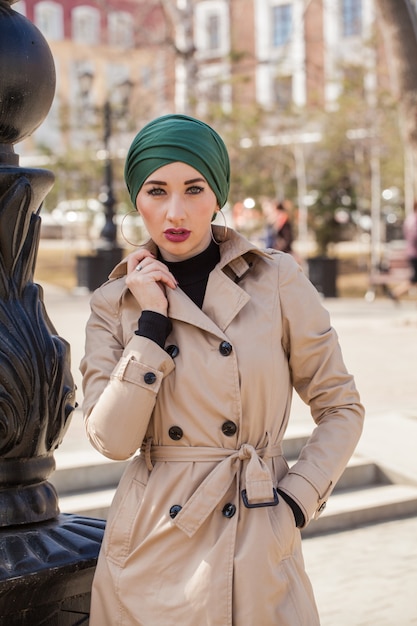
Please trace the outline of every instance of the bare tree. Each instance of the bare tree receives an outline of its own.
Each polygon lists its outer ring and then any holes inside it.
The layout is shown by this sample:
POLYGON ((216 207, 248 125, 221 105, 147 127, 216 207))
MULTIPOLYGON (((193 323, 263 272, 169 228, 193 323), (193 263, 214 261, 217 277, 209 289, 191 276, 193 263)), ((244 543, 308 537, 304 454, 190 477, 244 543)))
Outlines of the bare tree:
POLYGON ((172 25, 172 30, 174 39, 173 43, 176 54, 176 108, 180 113, 193 114, 195 110, 195 94, 197 71, 197 65, 195 55, 196 50, 194 40, 194 0, 161 0, 165 13, 172 25))
MULTIPOLYGON (((376 0, 377 19, 384 41, 390 74, 391 86, 393 93, 397 99, 402 120, 405 144, 410 148, 413 164, 412 168, 414 173, 417 166, 417 66, 416 62, 417 56, 417 15, 416 10, 410 0, 376 0)), ((414 175, 414 188, 417 176, 414 175)))

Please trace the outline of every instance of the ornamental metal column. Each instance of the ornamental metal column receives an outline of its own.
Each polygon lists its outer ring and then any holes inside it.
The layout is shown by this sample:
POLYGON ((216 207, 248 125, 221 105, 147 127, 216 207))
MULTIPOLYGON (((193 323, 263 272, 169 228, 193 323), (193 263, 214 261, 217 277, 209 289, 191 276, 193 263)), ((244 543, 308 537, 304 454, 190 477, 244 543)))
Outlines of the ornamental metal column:
POLYGON ((70 352, 68 343, 58 335, 45 310, 41 287, 33 282, 39 239, 41 203, 53 184, 54 175, 48 170, 21 168, 13 145, 32 133, 41 123, 49 111, 55 92, 55 71, 52 56, 44 38, 31 22, 11 8, 12 0, 0 0, 0 623, 9 626, 66 625, 87 624, 91 584, 104 527, 104 521, 60 513, 57 493, 47 479, 55 467, 53 452, 61 442, 69 424, 75 401, 75 390, 70 368, 70 352))

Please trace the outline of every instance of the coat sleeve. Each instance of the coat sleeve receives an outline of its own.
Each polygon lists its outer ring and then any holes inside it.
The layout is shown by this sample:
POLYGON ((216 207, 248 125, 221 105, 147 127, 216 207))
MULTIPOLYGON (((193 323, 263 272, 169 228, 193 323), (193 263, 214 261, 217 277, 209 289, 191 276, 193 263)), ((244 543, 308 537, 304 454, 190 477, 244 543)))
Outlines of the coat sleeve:
POLYGON ((87 434, 93 446, 103 455, 116 460, 126 459, 132 456, 142 444, 162 381, 174 368, 173 360, 164 350, 151 340, 133 333, 125 346, 118 306, 106 298, 102 287, 94 293, 91 300, 91 313, 86 328, 85 354, 79 367, 83 376, 83 388, 84 398, 83 407, 87 434))
POLYGON ((293 385, 303 401, 309 405, 316 427, 296 462, 279 484, 279 488, 295 500, 304 513, 306 524, 323 510, 329 496, 351 457, 362 432, 364 412, 353 378, 346 370, 336 332, 331 326, 329 315, 322 305, 317 291, 290 256, 285 255, 281 260, 279 281, 284 347, 288 355, 293 385))

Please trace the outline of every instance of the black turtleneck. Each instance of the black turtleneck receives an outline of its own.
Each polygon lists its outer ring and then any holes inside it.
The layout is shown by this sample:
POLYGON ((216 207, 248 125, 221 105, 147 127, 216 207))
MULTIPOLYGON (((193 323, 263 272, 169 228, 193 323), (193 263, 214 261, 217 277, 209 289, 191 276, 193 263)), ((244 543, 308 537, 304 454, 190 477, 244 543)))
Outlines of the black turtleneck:
MULTIPOLYGON (((184 261, 170 262, 164 260, 158 252, 158 259, 165 264, 176 279, 179 286, 194 303, 200 308, 202 307, 209 275, 220 260, 220 253, 218 245, 211 241, 209 246, 201 253, 184 261)), ((139 319, 138 330, 134 332, 138 335, 146 337, 154 341, 163 348, 167 337, 171 329, 171 323, 168 317, 152 311, 144 310, 139 319)))
POLYGON ((168 268, 178 282, 179 286, 196 305, 201 309, 203 302, 206 288, 209 275, 220 260, 220 253, 218 245, 211 241, 209 246, 201 253, 187 260, 172 262, 164 261, 161 257, 160 259, 168 268))

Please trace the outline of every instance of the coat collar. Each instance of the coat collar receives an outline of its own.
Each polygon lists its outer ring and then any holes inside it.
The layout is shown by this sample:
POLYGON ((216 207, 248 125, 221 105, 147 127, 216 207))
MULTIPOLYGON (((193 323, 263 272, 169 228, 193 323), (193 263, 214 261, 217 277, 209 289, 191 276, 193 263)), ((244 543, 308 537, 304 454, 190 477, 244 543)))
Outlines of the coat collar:
POLYGON ((175 290, 166 290, 169 304, 169 318, 182 321, 201 328, 211 333, 222 337, 228 325, 250 299, 247 293, 235 283, 217 266, 211 273, 208 281, 202 309, 192 303, 183 291, 179 288, 175 290))
MULTIPOLYGON (((246 253, 252 252, 261 256, 268 256, 268 254, 258 248, 241 235, 231 228, 227 229, 226 237, 224 240, 224 227, 216 225, 212 225, 213 234, 217 242, 219 242, 221 258, 218 266, 221 270, 228 264, 237 278, 241 278, 245 272, 249 270, 249 264, 242 258, 246 253)), ((126 275, 127 271, 127 264, 126 260, 122 260, 111 272, 108 279, 120 278, 126 275)), ((151 239, 141 246, 156 255, 157 253, 157 248, 155 244, 151 239)))
MULTIPOLYGON (((213 235, 219 243, 221 259, 219 263, 211 273, 208 282, 202 311, 195 305, 190 306, 190 300, 180 288, 173 290, 167 290, 170 318, 180 320, 199 327, 213 334, 222 336, 226 329, 233 319, 245 305, 251 297, 237 284, 251 268, 250 256, 254 254, 258 256, 268 256, 241 235, 232 229, 228 229, 226 238, 223 242, 224 227, 212 225, 213 235)), ((124 259, 114 269, 110 275, 109 279, 122 278, 127 274, 127 263, 124 259)), ((153 241, 149 240, 142 247, 151 251, 156 254, 157 250, 153 241)), ((128 289, 125 285, 122 292, 121 297, 122 299, 128 289)))

